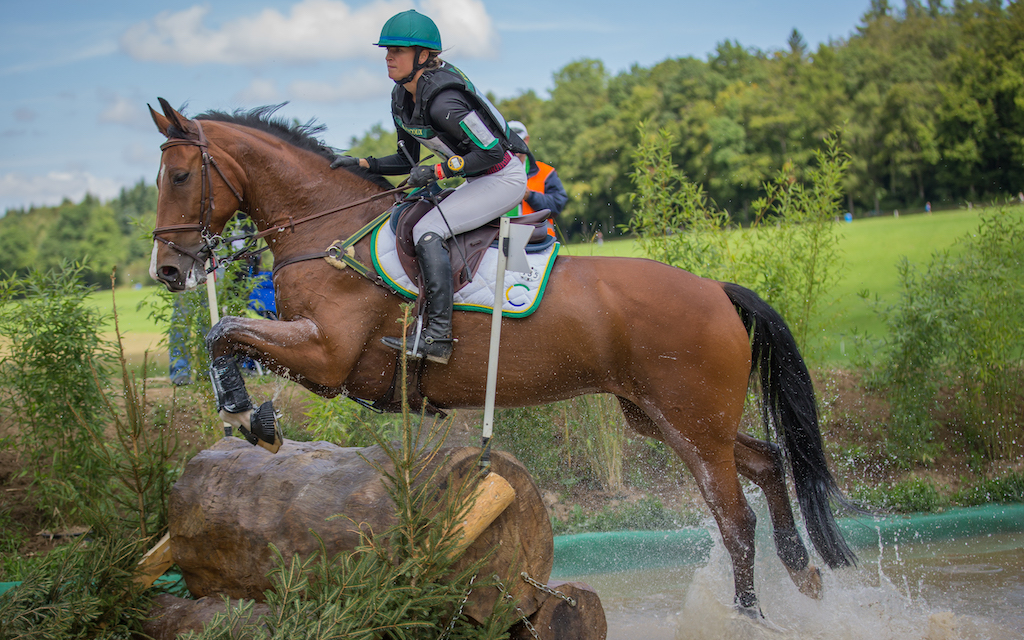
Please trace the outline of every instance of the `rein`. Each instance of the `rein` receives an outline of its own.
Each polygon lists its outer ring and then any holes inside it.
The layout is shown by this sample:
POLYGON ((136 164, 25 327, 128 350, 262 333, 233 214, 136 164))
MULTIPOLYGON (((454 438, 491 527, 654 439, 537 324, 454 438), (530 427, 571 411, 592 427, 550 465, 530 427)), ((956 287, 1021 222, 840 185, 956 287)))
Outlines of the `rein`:
POLYGON ((299 224, 313 220, 328 215, 370 203, 396 193, 403 192, 406 187, 400 186, 365 198, 360 200, 327 210, 323 211, 295 220, 289 215, 287 223, 280 223, 272 225, 263 231, 249 236, 251 239, 258 240, 272 233, 284 232, 290 230, 294 233, 294 227, 299 224))

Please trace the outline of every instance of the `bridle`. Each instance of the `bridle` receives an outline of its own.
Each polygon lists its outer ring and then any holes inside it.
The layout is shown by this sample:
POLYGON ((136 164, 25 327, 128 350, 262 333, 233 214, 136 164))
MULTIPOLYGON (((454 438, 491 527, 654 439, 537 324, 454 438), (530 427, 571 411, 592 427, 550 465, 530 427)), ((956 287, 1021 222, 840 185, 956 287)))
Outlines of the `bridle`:
POLYGON ((209 230, 215 206, 210 167, 214 169, 231 191, 240 205, 244 202, 239 191, 225 175, 208 149, 209 145, 200 120, 194 120, 198 133, 198 139, 178 138, 170 139, 159 147, 162 151, 174 146, 186 145, 199 147, 202 161, 201 175, 200 214, 201 222, 195 223, 172 225, 155 228, 152 235, 155 241, 162 242, 172 249, 191 258, 202 268, 214 249, 219 243, 219 237, 211 234, 209 230), (195 252, 164 237, 164 234, 198 231, 202 238, 203 243, 199 250, 195 252))

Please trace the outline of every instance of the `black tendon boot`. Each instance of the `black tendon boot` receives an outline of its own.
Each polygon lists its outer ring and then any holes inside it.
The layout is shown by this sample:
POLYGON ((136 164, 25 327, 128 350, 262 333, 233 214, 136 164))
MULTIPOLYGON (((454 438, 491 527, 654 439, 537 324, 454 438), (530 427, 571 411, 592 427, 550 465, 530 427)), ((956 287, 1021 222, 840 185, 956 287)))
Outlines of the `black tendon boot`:
MULTIPOLYGON (((415 246, 424 283, 424 324, 417 343, 416 337, 406 338, 407 355, 416 358, 425 358, 430 361, 446 365, 453 349, 452 328, 453 294, 452 273, 448 250, 444 241, 437 233, 427 232, 415 246)), ((386 337, 381 340, 386 346, 401 350, 403 342, 402 338, 386 337)))

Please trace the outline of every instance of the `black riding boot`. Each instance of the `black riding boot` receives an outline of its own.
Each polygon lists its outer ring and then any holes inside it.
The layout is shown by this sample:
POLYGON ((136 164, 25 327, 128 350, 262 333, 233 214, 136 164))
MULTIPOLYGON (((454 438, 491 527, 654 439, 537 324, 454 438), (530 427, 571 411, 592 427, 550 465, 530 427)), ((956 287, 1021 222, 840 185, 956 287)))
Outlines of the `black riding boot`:
MULTIPOLYGON (((453 348, 452 329, 453 290, 451 264, 447 247, 443 239, 435 233, 427 232, 415 246, 423 279, 424 311, 424 325, 420 334, 418 344, 415 337, 406 338, 405 343, 409 356, 416 358, 426 358, 430 361, 447 364, 453 348)), ((386 337, 381 340, 386 346, 401 350, 403 342, 402 338, 386 337)))

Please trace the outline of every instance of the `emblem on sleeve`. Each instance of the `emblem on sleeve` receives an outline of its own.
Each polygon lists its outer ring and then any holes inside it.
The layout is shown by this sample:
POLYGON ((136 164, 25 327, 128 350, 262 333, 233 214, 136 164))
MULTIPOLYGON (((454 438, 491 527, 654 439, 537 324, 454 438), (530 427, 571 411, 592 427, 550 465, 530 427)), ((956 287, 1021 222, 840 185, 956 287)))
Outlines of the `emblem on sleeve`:
POLYGON ((447 162, 447 166, 450 171, 454 174, 461 173, 465 165, 464 159, 460 155, 456 155, 449 158, 447 162))

